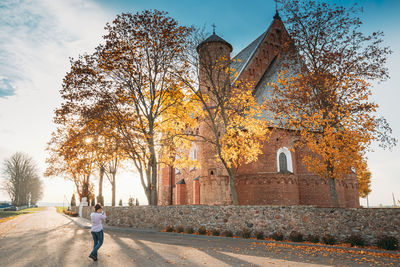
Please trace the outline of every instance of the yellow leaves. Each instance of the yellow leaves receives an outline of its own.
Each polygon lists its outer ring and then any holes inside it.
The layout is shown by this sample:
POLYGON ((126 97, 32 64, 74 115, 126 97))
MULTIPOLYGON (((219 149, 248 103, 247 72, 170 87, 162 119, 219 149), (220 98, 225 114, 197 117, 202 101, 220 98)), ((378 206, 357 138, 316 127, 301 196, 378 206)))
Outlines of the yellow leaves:
MULTIPOLYGON (((171 141, 171 149, 168 157, 170 163, 176 166, 187 166, 195 164, 185 156, 190 149, 191 142, 204 142, 208 145, 214 147, 214 151, 217 151, 216 160, 223 161, 228 168, 236 168, 241 164, 256 161, 258 156, 261 152, 262 144, 269 138, 270 132, 268 128, 269 123, 262 117, 263 111, 263 105, 258 104, 252 93, 255 83, 244 80, 236 81, 233 87, 224 79, 209 80, 209 84, 202 85, 203 91, 186 91, 186 96, 179 106, 173 107, 163 117, 163 128, 164 136, 169 137, 171 141), (202 127, 202 132, 197 131, 198 127, 202 127), (180 157, 171 157, 175 153, 180 157)), ((226 67, 227 59, 222 57, 217 60, 217 64, 213 67, 213 71, 221 70, 225 77, 231 77, 236 74, 234 70, 226 67)))
POLYGON ((371 191, 370 187, 371 185, 371 173, 368 169, 366 160, 363 160, 359 162, 355 162, 354 169, 356 173, 358 180, 359 197, 365 198, 371 191))
POLYGON ((367 101, 370 94, 370 85, 362 79, 346 73, 339 78, 333 75, 313 72, 305 75, 289 75, 287 71, 282 70, 277 81, 268 85, 272 87, 272 98, 265 104, 281 127, 298 131, 300 135, 298 146, 303 146, 312 153, 303 158, 310 172, 316 173, 324 177, 340 178, 344 175, 349 174, 351 166, 357 168, 357 162, 362 162, 367 148, 374 136, 374 117, 371 113, 376 110, 376 104, 367 101))
POLYGON ((218 124, 222 126, 221 132, 223 133, 220 138, 221 156, 228 166, 230 168, 235 168, 244 163, 249 163, 257 160, 258 155, 262 153, 261 149, 264 142, 269 138, 270 132, 268 129, 268 123, 261 117, 262 111, 262 105, 259 105, 255 100, 250 90, 246 90, 246 88, 252 88, 252 83, 241 83, 247 87, 237 88, 232 89, 232 97, 228 100, 226 113, 220 117, 221 123, 218 124))

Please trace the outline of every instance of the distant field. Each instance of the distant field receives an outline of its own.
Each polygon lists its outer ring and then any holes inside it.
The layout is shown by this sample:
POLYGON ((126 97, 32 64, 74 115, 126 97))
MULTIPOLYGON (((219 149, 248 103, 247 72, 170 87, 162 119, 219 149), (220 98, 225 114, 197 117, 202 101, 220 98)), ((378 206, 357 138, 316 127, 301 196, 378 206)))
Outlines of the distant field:
POLYGON ((14 217, 20 215, 25 213, 21 211, 20 211, 0 211, 0 218, 14 217))
POLYGON ((0 223, 13 218, 20 215, 27 214, 31 212, 40 211, 44 209, 43 207, 39 207, 37 208, 32 208, 26 209, 19 211, 5 211, 1 210, 0 213, 0 223))
POLYGON ((9 220, 15 217, 23 214, 27 214, 29 212, 17 211, 0 211, 0 223, 4 222, 5 221, 9 220))
POLYGON ((27 212, 40 211, 46 209, 43 207, 39 207, 35 208, 30 208, 22 210, 23 212, 27 212))

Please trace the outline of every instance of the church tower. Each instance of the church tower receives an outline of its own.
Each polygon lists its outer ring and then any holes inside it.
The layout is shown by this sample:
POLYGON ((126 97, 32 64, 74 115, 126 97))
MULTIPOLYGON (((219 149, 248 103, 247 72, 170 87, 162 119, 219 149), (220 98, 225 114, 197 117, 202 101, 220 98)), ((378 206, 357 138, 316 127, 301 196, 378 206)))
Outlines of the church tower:
MULTIPOLYGON (((217 96, 222 94, 231 84, 229 69, 231 61, 230 55, 233 50, 231 44, 215 34, 215 27, 213 34, 206 39, 197 46, 197 50, 199 57, 199 88, 200 92, 207 100, 207 107, 212 114, 218 105, 217 96)), ((200 204, 230 204, 231 200, 227 174, 224 168, 217 158, 217 152, 213 146, 206 142, 198 142, 198 158, 200 165, 200 204)), ((208 138, 212 140, 216 140, 215 131, 211 129, 210 124, 206 122, 201 122, 199 129, 200 135, 208 138)))
POLYGON ((213 86, 217 88, 213 89, 218 89, 217 87, 221 87, 225 85, 225 83, 229 83, 229 75, 221 73, 222 68, 217 67, 217 64, 221 64, 225 67, 229 67, 230 61, 230 54, 233 49, 231 45, 226 41, 217 35, 216 35, 214 30, 212 35, 203 41, 197 46, 197 50, 199 57, 199 75, 200 89, 203 93, 207 94, 207 88, 213 86))

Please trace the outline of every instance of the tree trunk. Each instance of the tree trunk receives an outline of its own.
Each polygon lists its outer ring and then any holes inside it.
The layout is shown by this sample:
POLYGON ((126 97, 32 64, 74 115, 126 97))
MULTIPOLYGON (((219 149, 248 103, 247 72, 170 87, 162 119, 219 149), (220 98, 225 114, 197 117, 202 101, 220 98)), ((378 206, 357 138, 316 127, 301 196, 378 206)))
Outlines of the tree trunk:
POLYGON ((327 164, 327 171, 329 187, 330 190, 331 202, 332 207, 339 207, 338 197, 337 193, 335 179, 330 175, 332 174, 334 169, 333 168, 332 164, 330 162, 326 162, 327 164))
POLYGON ((147 188, 145 188, 145 194, 148 201, 148 204, 151 205, 151 191, 147 188))
POLYGON ((99 172, 99 191, 97 199, 97 202, 104 206, 104 199, 102 193, 103 180, 105 171, 105 168, 102 166, 101 165, 99 172))
MULTIPOLYGON (((18 179, 17 186, 17 190, 16 197, 15 206, 18 206, 16 207, 20 206, 20 204, 21 190, 20 186, 21 188, 20 183, 18 179)), ((16 178, 19 179, 19 178, 20 177, 16 178)))
POLYGON ((153 177, 158 174, 155 172, 154 174, 154 168, 152 163, 149 163, 150 166, 148 167, 151 169, 150 173, 148 173, 146 174, 148 183, 148 185, 145 189, 146 196, 148 200, 148 204, 152 206, 156 206, 157 204, 157 198, 156 183, 157 185, 156 178, 153 177))
POLYGON ((149 167, 151 171, 150 176, 151 174, 149 187, 150 193, 150 200, 149 205, 156 206, 157 206, 157 165, 156 152, 154 146, 154 140, 152 139, 148 139, 148 143, 150 147, 151 158, 150 161, 150 165, 149 167))
POLYGON ((116 190, 116 186, 115 175, 117 174, 113 173, 112 176, 112 180, 113 178, 112 183, 112 206, 115 206, 116 190))
POLYGON ((84 178, 83 186, 82 191, 82 197, 86 197, 87 198, 87 202, 90 204, 91 203, 90 200, 91 202, 89 187, 89 174, 88 176, 84 178))
POLYGON ((151 186, 150 184, 151 196, 151 202, 153 206, 157 206, 158 202, 157 204, 157 164, 155 163, 153 163, 152 169, 151 186))
POLYGON ((339 207, 338 197, 336 189, 336 186, 335 179, 329 176, 328 178, 330 191, 331 199, 331 205, 334 207, 339 207))
POLYGON ((89 192, 88 187, 86 183, 83 184, 82 193, 82 198, 84 197, 88 198, 87 199, 88 204, 90 200, 89 196, 89 192))
POLYGON ((234 205, 239 205, 238 198, 235 185, 235 175, 233 171, 232 170, 228 170, 229 178, 229 184, 231 193, 232 203, 234 205))

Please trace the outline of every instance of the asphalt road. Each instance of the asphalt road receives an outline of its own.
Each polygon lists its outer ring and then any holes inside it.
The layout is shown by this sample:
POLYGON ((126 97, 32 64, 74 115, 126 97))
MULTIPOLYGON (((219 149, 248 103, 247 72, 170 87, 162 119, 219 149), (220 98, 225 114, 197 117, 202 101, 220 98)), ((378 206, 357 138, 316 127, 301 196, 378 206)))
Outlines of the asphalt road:
POLYGON ((400 259, 379 254, 370 255, 369 253, 351 253, 341 250, 337 250, 289 246, 284 244, 271 244, 261 243, 246 239, 222 238, 188 235, 118 229, 106 229, 104 243, 99 251, 98 262, 93 262, 88 256, 91 250, 92 241, 89 229, 82 228, 69 218, 55 212, 55 208, 48 208, 43 211, 19 216, 12 220, 0 224, 0 266, 352 266, 400 266, 400 259))

